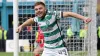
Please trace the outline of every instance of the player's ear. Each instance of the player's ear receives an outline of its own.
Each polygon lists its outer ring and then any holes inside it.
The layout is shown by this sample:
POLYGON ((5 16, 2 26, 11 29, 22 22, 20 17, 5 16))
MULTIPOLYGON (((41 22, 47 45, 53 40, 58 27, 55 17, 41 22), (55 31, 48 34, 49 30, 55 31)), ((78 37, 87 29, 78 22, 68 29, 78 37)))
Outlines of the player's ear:
POLYGON ((46 13, 46 8, 45 11, 46 13))
POLYGON ((47 8, 45 8, 45 11, 47 11, 47 8))
POLYGON ((49 10, 46 9, 45 11, 47 12, 49 10))

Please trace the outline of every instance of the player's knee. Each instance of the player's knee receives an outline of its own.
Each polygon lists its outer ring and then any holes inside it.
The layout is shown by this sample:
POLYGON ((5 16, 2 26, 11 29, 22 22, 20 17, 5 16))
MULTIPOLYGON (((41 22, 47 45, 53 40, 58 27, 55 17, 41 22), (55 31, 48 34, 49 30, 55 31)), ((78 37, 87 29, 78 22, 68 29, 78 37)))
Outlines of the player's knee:
POLYGON ((40 53, 34 52, 32 53, 35 55, 39 54, 40 53))
POLYGON ((43 52, 44 48, 42 48, 41 47, 40 52, 43 52))
POLYGON ((34 50, 33 54, 39 54, 39 52, 37 48, 36 50, 34 50))

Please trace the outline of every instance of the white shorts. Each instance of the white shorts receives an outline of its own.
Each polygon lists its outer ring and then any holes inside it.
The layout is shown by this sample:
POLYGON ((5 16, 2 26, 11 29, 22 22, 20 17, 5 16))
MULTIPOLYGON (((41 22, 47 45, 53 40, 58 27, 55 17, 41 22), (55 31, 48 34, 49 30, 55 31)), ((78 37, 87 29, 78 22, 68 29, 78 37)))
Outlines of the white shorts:
POLYGON ((61 48, 52 49, 44 48, 44 50, 42 54, 42 56, 68 56, 68 53, 67 48, 63 47, 61 48))

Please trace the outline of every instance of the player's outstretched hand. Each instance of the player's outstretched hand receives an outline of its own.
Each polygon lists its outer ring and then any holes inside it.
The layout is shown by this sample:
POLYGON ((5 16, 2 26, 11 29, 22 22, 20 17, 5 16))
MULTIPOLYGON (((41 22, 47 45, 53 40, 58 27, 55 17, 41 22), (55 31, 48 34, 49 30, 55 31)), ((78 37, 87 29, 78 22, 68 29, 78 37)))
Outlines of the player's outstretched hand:
POLYGON ((90 18, 86 18, 85 20, 84 18, 84 21, 87 25, 90 21, 91 22, 92 19, 90 18))
POLYGON ((20 26, 16 29, 16 33, 20 33, 23 27, 21 26, 20 26))

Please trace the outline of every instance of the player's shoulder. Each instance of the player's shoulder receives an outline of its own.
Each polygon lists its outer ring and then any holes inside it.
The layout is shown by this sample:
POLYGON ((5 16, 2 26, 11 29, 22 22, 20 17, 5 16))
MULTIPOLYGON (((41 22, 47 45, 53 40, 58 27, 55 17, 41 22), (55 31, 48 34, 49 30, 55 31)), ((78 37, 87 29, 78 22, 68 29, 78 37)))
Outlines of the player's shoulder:
POLYGON ((33 19, 36 23, 38 21, 38 17, 36 16, 34 17, 30 19, 33 19))

